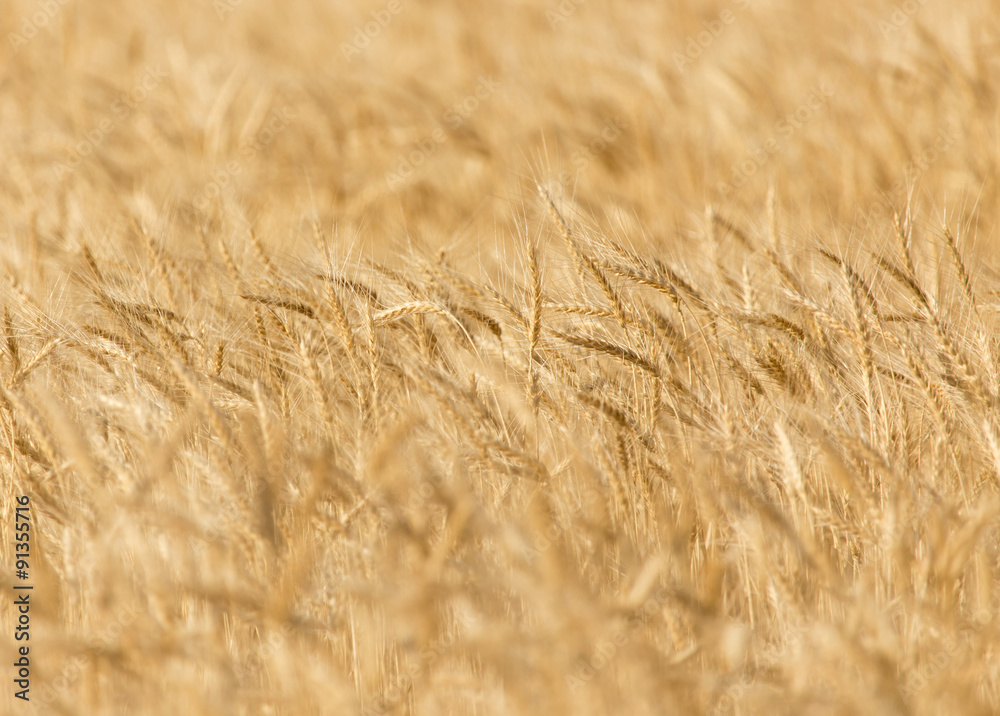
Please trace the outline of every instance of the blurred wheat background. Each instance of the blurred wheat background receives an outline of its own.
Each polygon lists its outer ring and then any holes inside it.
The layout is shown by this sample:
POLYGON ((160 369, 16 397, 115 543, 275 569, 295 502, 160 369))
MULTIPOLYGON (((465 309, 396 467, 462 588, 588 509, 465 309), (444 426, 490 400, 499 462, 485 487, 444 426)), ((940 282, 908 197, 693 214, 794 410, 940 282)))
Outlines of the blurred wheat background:
POLYGON ((0 456, 5 664, 13 663, 13 498, 30 495, 33 518, 32 704, 18 702, 4 666, 3 711, 72 714, 848 714, 984 714, 1000 712, 1000 363, 996 220, 1000 195, 1000 7, 994 2, 631 2, 202 0, 146 3, 12 0, 0 12, 0 456))

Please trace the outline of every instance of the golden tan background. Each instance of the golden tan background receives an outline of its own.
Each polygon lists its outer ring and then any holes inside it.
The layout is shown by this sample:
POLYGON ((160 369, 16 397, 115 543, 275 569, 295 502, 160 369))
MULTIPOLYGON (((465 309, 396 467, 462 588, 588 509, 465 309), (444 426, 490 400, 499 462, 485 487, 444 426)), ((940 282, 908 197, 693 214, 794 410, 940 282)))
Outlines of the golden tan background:
MULTIPOLYGON (((30 494, 35 525, 32 700, 39 713, 937 713, 989 713, 999 708, 996 647, 998 472, 995 237, 997 199, 1000 8, 992 2, 448 2, 103 2, 14 2, 0 10, 0 301, 3 305, 0 419, 4 565, 12 565, 13 496, 30 494)), ((5 678, 5 709, 27 711, 5 678)))

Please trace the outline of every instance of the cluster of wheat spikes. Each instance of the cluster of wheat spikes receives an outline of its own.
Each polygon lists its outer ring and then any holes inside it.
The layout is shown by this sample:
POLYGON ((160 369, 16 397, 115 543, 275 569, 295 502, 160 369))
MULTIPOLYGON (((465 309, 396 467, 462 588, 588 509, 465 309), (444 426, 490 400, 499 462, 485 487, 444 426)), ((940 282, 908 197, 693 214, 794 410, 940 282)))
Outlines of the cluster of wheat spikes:
POLYGON ((996 259, 1000 190, 1000 18, 996 1, 586 0, 328 0, 5 0, 0 22, 0 713, 483 716, 574 714, 1000 714, 1000 281, 996 259), (14 697, 14 499, 31 498, 31 704, 14 697))
POLYGON ((187 712, 587 713, 685 711, 925 713, 998 708, 995 526, 1000 465, 996 318, 949 228, 921 232, 908 217, 896 218, 886 250, 839 255, 817 246, 790 251, 782 241, 773 194, 761 230, 741 228, 711 208, 705 217, 703 259, 680 263, 641 253, 569 216, 541 186, 519 262, 494 283, 455 270, 446 256, 410 256, 398 267, 334 253, 331 237, 315 223, 312 257, 283 262, 252 230, 202 231, 202 254, 173 252, 137 219, 114 254, 82 242, 60 298, 33 296, 11 275, 4 290, 0 465, 31 498, 38 523, 40 697, 64 713, 158 712, 163 704, 186 704, 187 712), (726 259, 710 247, 730 242, 726 259))

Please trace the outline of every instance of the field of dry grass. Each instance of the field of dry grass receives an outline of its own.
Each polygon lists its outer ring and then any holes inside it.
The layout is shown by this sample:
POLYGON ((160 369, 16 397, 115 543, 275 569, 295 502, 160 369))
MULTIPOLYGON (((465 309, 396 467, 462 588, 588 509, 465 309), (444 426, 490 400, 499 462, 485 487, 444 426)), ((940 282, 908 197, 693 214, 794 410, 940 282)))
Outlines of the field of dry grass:
POLYGON ((1000 7, 987 1, 795 3, 790 0, 493 2, 186 0, 147 3, 11 0, 0 16, 0 530, 3 714, 984 714, 1000 712, 1000 287, 995 224, 1000 206, 1000 7), (30 642, 16 641, 15 509, 19 495, 30 499, 30 642), (30 704, 17 699, 16 648, 30 643, 30 704))

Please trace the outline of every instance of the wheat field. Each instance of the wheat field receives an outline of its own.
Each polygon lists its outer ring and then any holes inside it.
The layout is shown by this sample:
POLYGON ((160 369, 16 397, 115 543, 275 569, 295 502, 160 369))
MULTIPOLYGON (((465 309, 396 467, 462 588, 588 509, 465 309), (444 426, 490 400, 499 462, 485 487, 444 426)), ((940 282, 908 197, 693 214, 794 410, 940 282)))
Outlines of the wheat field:
POLYGON ((995 224, 1000 211, 1000 5, 987 1, 795 3, 790 0, 493 2, 182 0, 143 3, 10 0, 0 13, 0 478, 4 714, 987 714, 1000 712, 1000 295, 995 224), (30 504, 28 578, 16 574, 20 499, 30 504), (31 582, 30 640, 21 640, 17 587, 31 582))

